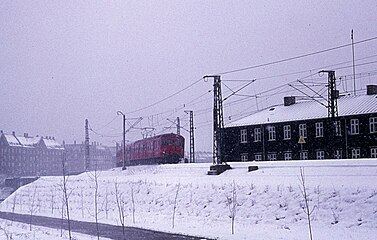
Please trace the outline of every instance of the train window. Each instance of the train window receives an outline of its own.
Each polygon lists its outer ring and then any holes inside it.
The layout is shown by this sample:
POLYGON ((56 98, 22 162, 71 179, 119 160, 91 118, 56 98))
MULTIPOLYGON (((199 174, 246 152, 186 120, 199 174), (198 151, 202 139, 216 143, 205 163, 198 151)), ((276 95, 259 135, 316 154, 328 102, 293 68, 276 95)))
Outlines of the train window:
POLYGON ((162 139, 161 141, 161 145, 176 146, 182 146, 183 144, 183 142, 179 139, 162 139))

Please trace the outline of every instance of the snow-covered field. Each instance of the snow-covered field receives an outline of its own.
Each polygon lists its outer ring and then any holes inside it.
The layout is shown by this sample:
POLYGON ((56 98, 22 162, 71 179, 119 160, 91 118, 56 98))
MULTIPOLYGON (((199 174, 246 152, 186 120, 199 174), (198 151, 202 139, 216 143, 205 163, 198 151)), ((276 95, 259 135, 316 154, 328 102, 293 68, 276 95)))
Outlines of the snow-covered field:
MULTIPOLYGON (((232 169, 218 176, 206 176, 210 164, 189 164, 146 166, 133 166, 124 171, 116 169, 99 173, 98 202, 100 222, 114 224, 119 224, 119 215, 116 199, 115 183, 117 183, 121 192, 120 196, 126 208, 126 225, 179 233, 222 239, 309 239, 308 221, 304 209, 304 200, 300 186, 300 168, 304 168, 305 185, 309 195, 309 204, 314 210, 311 216, 313 239, 375 239, 377 232, 377 160, 357 159, 359 160, 308 161, 231 163, 232 169), (236 199, 234 230, 234 234, 231 233, 230 207, 236 199), (259 165, 259 171, 247 172, 248 165, 259 165), (173 219, 174 205, 176 207, 173 228, 173 219)), ((0 204, 0 211, 4 211, 22 213, 49 216, 60 218, 62 205, 61 177, 43 177, 33 183, 22 187, 0 204)), ((71 219, 90 221, 94 221, 94 202, 95 182, 92 174, 86 173, 76 176, 70 176, 68 180, 70 213, 71 219)), ((11 228, 9 222, 0 220, 0 227, 15 235, 19 230, 26 231, 20 224, 13 223, 11 228)), ((43 239, 43 234, 60 236, 60 230, 43 228, 36 239, 43 239)), ((87 239, 89 237, 73 233, 75 239, 87 239)), ((0 228, 0 239, 7 239, 4 234, 0 228)), ((12 239, 28 239, 15 237, 12 239)))
MULTIPOLYGON (((33 239, 38 240, 44 240, 42 239, 50 240, 52 239, 57 240, 61 240, 68 239, 68 232, 66 231, 61 232, 60 230, 53 229, 37 226, 33 226, 31 232, 28 224, 21 223, 8 221, 4 220, 0 220, 0 239, 4 239, 8 240, 12 239, 16 240, 29 240, 33 239)), ((86 240, 94 240, 98 237, 88 235, 75 233, 75 239, 86 240)), ((104 240, 106 238, 100 238, 104 240)))

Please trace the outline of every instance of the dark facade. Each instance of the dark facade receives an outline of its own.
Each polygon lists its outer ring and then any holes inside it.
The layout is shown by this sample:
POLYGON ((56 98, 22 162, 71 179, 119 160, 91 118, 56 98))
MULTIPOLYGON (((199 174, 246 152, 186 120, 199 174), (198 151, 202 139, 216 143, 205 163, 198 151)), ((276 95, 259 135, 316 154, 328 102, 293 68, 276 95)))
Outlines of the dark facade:
POLYGON ((14 132, 11 134, 7 134, 1 133, 0 138, 0 173, 10 176, 15 176, 19 177, 30 176, 62 175, 62 164, 64 148, 58 143, 57 143, 53 137, 32 137, 25 133, 23 136, 17 136, 14 132))
POLYGON ((377 96, 375 92, 369 92, 368 95, 361 96, 357 96, 338 101, 340 113, 339 116, 333 119, 326 116, 326 109, 318 103, 318 107, 312 104, 304 103, 297 107, 295 102, 288 104, 276 106, 265 110, 257 115, 247 118, 252 123, 247 125, 245 120, 237 126, 225 127, 222 142, 222 155, 225 161, 247 161, 317 159, 358 158, 377 158, 377 96), (297 113, 297 116, 303 115, 303 119, 296 119, 290 111, 294 111, 295 107, 302 113, 297 113), (324 112, 319 114, 305 114, 305 111, 324 112), (317 115, 312 118, 306 118, 310 115, 317 115), (279 111, 284 117, 278 115, 279 111), (260 121, 264 117, 264 121, 260 121))

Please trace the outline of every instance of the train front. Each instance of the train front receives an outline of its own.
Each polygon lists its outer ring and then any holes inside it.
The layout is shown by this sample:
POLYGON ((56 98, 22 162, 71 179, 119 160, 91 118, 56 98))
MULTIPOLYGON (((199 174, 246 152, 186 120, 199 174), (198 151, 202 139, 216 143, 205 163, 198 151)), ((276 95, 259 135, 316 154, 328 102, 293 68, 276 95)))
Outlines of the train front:
POLYGON ((173 134, 167 134, 161 136, 161 144, 160 148, 161 158, 162 156, 160 164, 161 163, 177 163, 181 161, 184 157, 184 139, 181 135, 173 134))

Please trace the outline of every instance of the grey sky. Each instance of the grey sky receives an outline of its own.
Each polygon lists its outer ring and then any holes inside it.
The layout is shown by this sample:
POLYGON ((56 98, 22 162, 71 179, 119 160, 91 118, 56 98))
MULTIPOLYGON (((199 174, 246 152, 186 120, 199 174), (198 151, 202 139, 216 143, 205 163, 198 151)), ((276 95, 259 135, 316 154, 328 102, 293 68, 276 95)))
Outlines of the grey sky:
MULTIPOLYGON (((349 43, 351 29, 355 30, 355 41, 377 36, 377 4, 374 0, 361 1, 159 1, 21 1, 7 0, 0 3, 0 129, 8 132, 15 131, 19 134, 26 132, 32 135, 53 135, 61 142, 84 141, 84 119, 88 118, 92 129, 99 133, 117 137, 102 137, 91 132, 91 140, 108 144, 121 139, 121 117, 115 119, 117 109, 127 113, 154 103, 200 79, 203 75, 212 74, 291 57, 349 43)), ((212 82, 200 82, 177 96, 153 107, 127 115, 133 117, 144 116, 142 127, 156 126, 156 133, 171 125, 165 118, 173 119, 180 115, 184 126, 188 119, 182 110, 197 110, 196 150, 211 150, 212 92, 200 97, 212 88, 212 82)), ((251 79, 317 68, 333 64, 352 60, 351 47, 285 63, 222 76, 223 79, 251 79)), ((292 81, 313 73, 309 71, 301 74, 259 81, 244 90, 242 94, 254 94, 275 86, 292 81)), ((356 60, 376 54, 377 40, 356 46, 356 60)), ((255 98, 242 106, 236 105, 224 108, 226 120, 247 108, 254 109, 255 98)), ((356 68, 358 72, 376 71, 377 63, 356 68)), ((362 88, 365 83, 377 82, 374 77, 360 78, 357 88, 362 88)), ((351 67, 337 71, 337 75, 353 73, 351 67)), ((142 135, 136 130, 127 137, 133 140, 142 135)), ((259 102, 258 109, 276 101, 270 99, 266 102, 259 102)), ((233 90, 244 83, 230 83, 226 85, 233 90)), ((229 90, 223 86, 223 95, 229 95, 229 90)), ((377 61, 371 57, 363 62, 377 61)))

